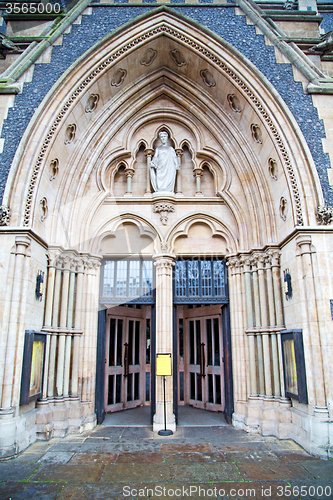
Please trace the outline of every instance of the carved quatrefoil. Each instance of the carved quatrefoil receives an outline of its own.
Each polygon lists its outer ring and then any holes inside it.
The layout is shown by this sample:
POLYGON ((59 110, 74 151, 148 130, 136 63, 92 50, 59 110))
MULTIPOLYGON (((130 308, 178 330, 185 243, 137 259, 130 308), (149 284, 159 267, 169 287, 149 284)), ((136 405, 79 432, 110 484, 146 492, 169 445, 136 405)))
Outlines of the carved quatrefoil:
POLYGON ((127 74, 127 71, 124 69, 119 68, 114 74, 111 81, 111 86, 115 86, 116 87, 120 86, 123 82, 127 74))
POLYGON ((200 71, 200 74, 204 83, 209 87, 213 87, 216 86, 216 82, 211 72, 207 69, 200 71))
POLYGON ((99 99, 99 94, 91 94, 88 100, 86 105, 85 110, 86 113, 90 113, 94 111, 97 107, 99 99))
POLYGON ((153 62, 157 55, 157 51, 151 48, 148 48, 145 53, 144 57, 141 59, 140 64, 143 65, 147 66, 151 64, 153 62))

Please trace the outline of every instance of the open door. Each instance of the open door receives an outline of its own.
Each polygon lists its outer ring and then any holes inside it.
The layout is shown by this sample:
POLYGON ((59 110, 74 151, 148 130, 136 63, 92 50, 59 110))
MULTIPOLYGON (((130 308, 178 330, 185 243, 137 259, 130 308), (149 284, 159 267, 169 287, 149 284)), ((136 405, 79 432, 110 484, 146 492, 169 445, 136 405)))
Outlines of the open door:
POLYGON ((106 354, 105 361, 106 365, 105 376, 105 408, 107 412, 114 412, 143 405, 150 404, 150 324, 151 306, 117 306, 107 310, 106 327, 106 354))

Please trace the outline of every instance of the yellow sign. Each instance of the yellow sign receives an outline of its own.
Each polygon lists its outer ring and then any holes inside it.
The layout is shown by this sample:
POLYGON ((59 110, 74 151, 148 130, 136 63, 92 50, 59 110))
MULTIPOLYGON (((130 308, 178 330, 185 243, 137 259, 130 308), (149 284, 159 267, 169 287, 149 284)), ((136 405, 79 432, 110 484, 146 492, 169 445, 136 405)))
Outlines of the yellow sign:
POLYGON ((171 354, 157 354, 156 363, 156 375, 163 376, 171 376, 172 374, 171 354))

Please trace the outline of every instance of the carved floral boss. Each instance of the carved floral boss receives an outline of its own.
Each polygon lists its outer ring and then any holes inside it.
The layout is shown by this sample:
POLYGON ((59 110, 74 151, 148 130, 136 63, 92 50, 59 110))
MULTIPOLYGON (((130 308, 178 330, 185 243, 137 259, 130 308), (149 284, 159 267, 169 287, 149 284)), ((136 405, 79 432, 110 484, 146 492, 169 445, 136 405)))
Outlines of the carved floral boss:
POLYGON ((172 204, 168 203, 159 203, 155 205, 154 204, 153 211, 155 213, 160 213, 160 219, 163 225, 167 225, 169 212, 170 213, 171 213, 175 212, 175 208, 172 204))

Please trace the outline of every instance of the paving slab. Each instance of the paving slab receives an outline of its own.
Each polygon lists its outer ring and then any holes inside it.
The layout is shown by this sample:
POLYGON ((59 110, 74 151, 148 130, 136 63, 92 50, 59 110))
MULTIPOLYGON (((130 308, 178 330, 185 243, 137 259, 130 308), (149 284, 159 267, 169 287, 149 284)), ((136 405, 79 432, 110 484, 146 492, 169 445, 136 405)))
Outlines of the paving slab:
POLYGON ((322 460, 309 454, 302 450, 299 450, 295 452, 293 451, 274 451, 274 453, 279 460, 284 463, 289 463, 306 461, 308 460, 321 462, 322 460))
POLYGON ((119 453, 117 460, 117 464, 120 463, 148 463, 163 464, 163 453, 147 453, 140 451, 141 452, 125 453, 119 453))
POLYGON ((135 482, 140 483, 163 482, 170 481, 171 475, 170 466, 165 464, 161 465, 154 464, 150 464, 148 468, 146 464, 124 464, 121 463, 117 464, 106 464, 100 482, 119 482, 127 484, 135 482))
POLYGON ((211 450, 211 448, 210 443, 205 442, 207 443, 194 443, 178 444, 174 443, 170 444, 162 444, 161 448, 163 453, 188 452, 192 451, 193 452, 198 452, 203 453, 212 451, 211 450))
POLYGON ((241 477, 235 465, 220 462, 212 464, 202 463, 189 463, 185 465, 172 465, 172 481, 182 483, 195 482, 199 483, 204 482, 229 481, 234 481, 241 480, 241 477))
POLYGON ((57 483, 63 483, 68 482, 79 483, 98 482, 103 472, 105 465, 101 464, 93 464, 71 465, 68 464, 64 465, 43 465, 36 473, 31 476, 30 481, 37 482, 44 482, 49 481, 57 483))
POLYGON ((290 491, 295 499, 297 494, 298 495, 297 499, 300 498, 303 500, 333 500, 333 476, 328 480, 323 481, 321 480, 302 481, 298 480, 289 480, 288 483, 289 483, 285 489, 286 493, 290 491))
POLYGON ((174 464, 178 464, 190 462, 203 462, 207 463, 226 462, 224 453, 220 452, 206 452, 202 453, 194 452, 177 452, 175 453, 164 453, 163 456, 165 460, 165 463, 174 464))
POLYGON ((52 451, 48 451, 38 460, 37 464, 42 464, 46 463, 50 464, 54 463, 55 464, 65 464, 69 462, 71 458, 74 454, 74 452, 62 452, 52 451))
POLYGON ((263 480, 273 480, 302 479, 310 479, 314 477, 300 465, 296 463, 294 464, 285 464, 270 462, 269 464, 257 463, 241 463, 237 465, 238 469, 244 480, 252 480, 256 481, 263 480))
POLYGON ((278 458, 274 453, 270 451, 254 450, 250 450, 246 451, 238 451, 234 452, 230 451, 225 451, 224 453, 226 462, 233 462, 237 463, 248 462, 264 462, 264 463, 272 461, 278 462, 278 458))
POLYGON ((14 460, 8 460, 10 461, 0 463, 0 481, 25 481, 29 479, 41 466, 34 463, 31 464, 17 463, 14 460))
POLYGON ((137 496, 133 496, 131 495, 124 497, 123 492, 123 485, 115 485, 94 483, 92 484, 83 484, 85 485, 70 484, 64 485, 59 496, 56 500, 126 500, 124 499, 133 500, 137 500, 137 496))
POLYGON ((149 440, 141 440, 134 443, 129 442, 125 443, 106 443, 103 449, 103 453, 123 453, 130 452, 128 453, 137 452, 160 452, 161 448, 160 443, 153 440, 147 441, 149 440))
POLYGON ((285 495, 285 488, 288 484, 284 481, 276 482, 265 481, 260 483, 254 482, 245 482, 221 483, 214 485, 216 487, 218 500, 242 500, 246 499, 259 500, 267 499, 276 500, 296 500, 297 497, 294 497, 285 495))
POLYGON ((68 464, 74 465, 87 464, 95 464, 102 463, 100 464, 109 463, 115 463, 116 459, 117 459, 118 455, 117 453, 74 453, 68 464))
POLYGON ((309 460, 303 461, 298 462, 305 468, 303 469, 307 470, 315 479, 323 481, 329 481, 333 480, 333 460, 329 460, 324 462, 315 460, 309 460))
POLYGON ((105 427, 99 426, 94 430, 93 435, 95 438, 100 437, 104 437, 115 438, 119 439, 124 431, 126 427, 105 427))
POLYGON ((3 483, 0 483, 0 498, 3 500, 53 500, 57 499, 59 494, 61 491, 63 486, 61 484, 39 483, 26 483, 7 482, 3 483))

